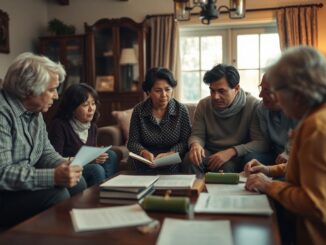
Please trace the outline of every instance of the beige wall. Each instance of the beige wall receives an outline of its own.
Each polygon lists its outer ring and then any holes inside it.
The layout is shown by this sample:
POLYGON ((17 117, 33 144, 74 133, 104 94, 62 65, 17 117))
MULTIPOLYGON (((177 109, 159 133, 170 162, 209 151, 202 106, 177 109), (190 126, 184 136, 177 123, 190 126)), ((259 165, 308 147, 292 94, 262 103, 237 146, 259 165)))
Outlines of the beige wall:
POLYGON ((43 29, 47 20, 47 6, 46 1, 42 0, 0 0, 0 9, 7 13, 9 16, 9 27, 10 53, 8 54, 0 53, 0 78, 3 78, 8 67, 11 63, 14 58, 19 54, 23 52, 34 50, 35 45, 38 37, 40 33, 45 31, 43 29))
MULTIPOLYGON (((107 0, 70 0, 69 6, 62 6, 57 4, 56 0, 0 0, 0 8, 9 14, 10 22, 10 54, 4 54, 0 53, 0 78, 3 78, 5 72, 12 61, 12 59, 22 52, 35 50, 35 45, 39 36, 46 35, 47 21, 55 17, 68 24, 76 25, 77 33, 84 33, 84 23, 92 24, 100 18, 110 18, 129 17, 138 22, 142 21, 147 14, 160 14, 173 12, 173 0, 131 0, 127 1, 107 0)), ((303 0, 247 0, 247 8, 261 8, 285 5, 302 4, 303 0)), ((319 12, 318 22, 319 32, 319 49, 326 54, 326 32, 324 32, 326 20, 326 5, 319 12)), ((305 0, 304 3, 314 3, 322 2, 322 0, 305 0)), ((219 5, 227 4, 229 0, 218 1, 219 5)))

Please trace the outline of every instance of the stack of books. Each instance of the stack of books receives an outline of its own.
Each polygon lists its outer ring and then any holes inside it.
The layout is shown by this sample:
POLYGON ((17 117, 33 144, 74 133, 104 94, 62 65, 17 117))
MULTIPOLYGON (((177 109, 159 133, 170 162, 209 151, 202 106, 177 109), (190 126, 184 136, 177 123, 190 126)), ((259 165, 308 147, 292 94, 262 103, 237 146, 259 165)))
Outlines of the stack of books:
POLYGON ((153 193, 154 191, 154 183, 160 176, 151 176, 119 175, 105 182, 100 185, 100 203, 115 204, 125 204, 140 203, 144 197, 153 193))
POLYGON ((195 175, 160 175, 159 179, 155 182, 154 186, 155 190, 155 195, 164 195, 168 194, 172 196, 193 196, 199 195, 200 192, 204 189, 205 185, 204 181, 201 179, 197 179, 195 175))

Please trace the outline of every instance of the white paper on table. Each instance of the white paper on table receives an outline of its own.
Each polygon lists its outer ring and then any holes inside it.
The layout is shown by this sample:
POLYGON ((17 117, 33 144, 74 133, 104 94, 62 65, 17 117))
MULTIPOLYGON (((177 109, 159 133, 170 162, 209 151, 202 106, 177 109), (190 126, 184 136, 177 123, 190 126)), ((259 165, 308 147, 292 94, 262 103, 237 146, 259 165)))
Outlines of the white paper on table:
POLYGON ((176 164, 181 162, 181 160, 180 156, 178 152, 171 154, 161 158, 156 159, 152 162, 147 159, 140 156, 132 152, 129 152, 129 156, 135 159, 145 163, 147 164, 155 167, 159 167, 169 165, 176 164))
POLYGON ((147 187, 153 184, 159 177, 160 176, 140 175, 119 175, 117 176, 112 178, 105 182, 100 185, 101 189, 106 187, 108 188, 113 187, 147 187))
POLYGON ((190 189, 193 185, 196 179, 196 175, 160 175, 158 180, 154 183, 154 188, 157 189, 162 189, 171 188, 175 189, 188 188, 190 189))
POLYGON ((207 193, 201 193, 199 197, 195 206, 195 212, 200 213, 217 213, 240 214, 265 215, 272 215, 273 211, 270 206, 266 195, 225 195, 223 196, 219 195, 215 195, 207 193))
POLYGON ((100 208, 86 209, 71 209, 70 213, 72 220, 73 225, 76 232, 115 228, 133 226, 143 225, 152 222, 152 220, 137 203, 134 205, 123 206, 113 207, 100 208))
POLYGON ((75 165, 79 165, 83 166, 92 161, 102 154, 109 150, 112 146, 104 147, 95 147, 87 146, 83 145, 79 150, 74 159, 71 163, 70 165, 72 166, 75 165))
POLYGON ((233 245, 232 237, 231 226, 230 221, 223 220, 219 221, 189 220, 182 220, 169 218, 165 218, 157 243, 157 245, 170 245, 179 244, 196 245, 200 244, 204 245, 233 245))
POLYGON ((260 195, 261 193, 249 191, 245 189, 245 183, 242 183, 238 184, 206 184, 207 191, 209 194, 218 195, 260 195))

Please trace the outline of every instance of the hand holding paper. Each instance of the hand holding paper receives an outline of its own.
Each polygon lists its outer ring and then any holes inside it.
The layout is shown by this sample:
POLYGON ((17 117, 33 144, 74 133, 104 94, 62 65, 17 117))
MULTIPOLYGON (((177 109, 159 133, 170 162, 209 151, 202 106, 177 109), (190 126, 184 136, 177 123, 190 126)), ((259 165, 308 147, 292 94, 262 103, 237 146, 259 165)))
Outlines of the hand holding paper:
POLYGON ((83 166, 92 161, 98 157, 102 154, 109 150, 112 146, 104 147, 95 147, 87 146, 83 145, 79 150, 73 161, 72 161, 70 165, 72 166, 76 165, 80 165, 83 166))

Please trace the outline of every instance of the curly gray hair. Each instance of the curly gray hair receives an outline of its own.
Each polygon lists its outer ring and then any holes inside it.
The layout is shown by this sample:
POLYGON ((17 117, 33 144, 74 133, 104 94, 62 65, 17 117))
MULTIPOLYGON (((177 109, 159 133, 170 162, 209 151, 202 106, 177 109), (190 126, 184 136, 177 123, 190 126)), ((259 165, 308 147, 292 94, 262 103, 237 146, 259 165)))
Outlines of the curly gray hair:
POLYGON ((286 88, 289 90, 297 93, 304 97, 311 106, 320 104, 325 101, 326 97, 326 58, 318 51, 311 47, 298 46, 300 47, 296 47, 290 48, 284 52, 278 61, 267 69, 266 73, 268 81, 275 90, 282 88, 286 88))
POLYGON ((63 67, 60 63, 56 63, 44 56, 40 56, 27 52, 19 55, 13 62, 10 66, 6 74, 1 86, 3 90, 7 91, 21 99, 25 98, 29 95, 37 96, 43 93, 47 88, 50 82, 54 75, 58 75, 60 83, 64 81, 66 73, 63 67))

